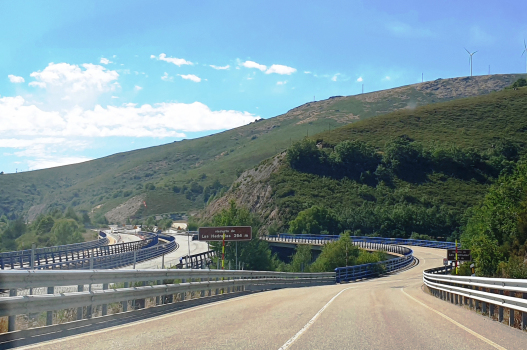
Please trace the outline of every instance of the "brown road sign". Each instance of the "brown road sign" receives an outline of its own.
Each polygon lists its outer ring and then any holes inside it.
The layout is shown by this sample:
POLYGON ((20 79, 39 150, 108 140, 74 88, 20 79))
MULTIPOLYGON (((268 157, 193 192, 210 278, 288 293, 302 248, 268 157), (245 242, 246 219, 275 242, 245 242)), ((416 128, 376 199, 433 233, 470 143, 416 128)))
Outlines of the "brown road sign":
POLYGON ((201 241, 223 241, 223 234, 225 234, 225 241, 246 241, 251 240, 252 236, 252 228, 249 226, 229 226, 225 227, 202 227, 198 228, 198 239, 201 241))
MULTIPOLYGON (((471 251, 467 249, 458 249, 457 258, 458 261, 471 261, 471 251)), ((456 253, 455 249, 448 249, 447 252, 447 259, 451 261, 455 261, 456 259, 456 253)))

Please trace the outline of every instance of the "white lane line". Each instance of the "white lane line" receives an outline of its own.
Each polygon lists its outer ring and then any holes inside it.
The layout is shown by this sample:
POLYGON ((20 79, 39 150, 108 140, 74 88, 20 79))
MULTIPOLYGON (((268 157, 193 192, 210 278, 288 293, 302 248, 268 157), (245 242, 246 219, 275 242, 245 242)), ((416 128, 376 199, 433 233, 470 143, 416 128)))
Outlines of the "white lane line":
POLYGON ((320 309, 302 329, 291 338, 283 345, 278 349, 281 350, 286 350, 311 326, 322 313, 340 294, 349 289, 357 288, 355 287, 349 287, 342 290, 338 293, 320 309))
POLYGON ((481 335, 463 325, 442 313, 432 308, 406 293, 402 287, 401 291, 407 296, 416 302, 434 312, 441 316, 452 323, 459 327, 478 338, 483 341, 497 349, 503 350, 507 350, 505 348, 495 343, 481 335))

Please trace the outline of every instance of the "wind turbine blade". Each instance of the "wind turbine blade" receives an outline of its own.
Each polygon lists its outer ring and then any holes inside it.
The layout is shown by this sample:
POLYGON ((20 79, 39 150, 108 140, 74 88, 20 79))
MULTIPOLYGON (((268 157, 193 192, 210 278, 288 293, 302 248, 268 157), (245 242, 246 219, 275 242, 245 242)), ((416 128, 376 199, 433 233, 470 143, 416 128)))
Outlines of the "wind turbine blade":
POLYGON ((466 53, 470 54, 470 53, 465 47, 464 49, 468 52, 466 53))
POLYGON ((524 46, 527 51, 527 44, 524 38, 524 46))
POLYGON ((476 51, 472 53, 472 55, 478 52, 479 51, 476 51))

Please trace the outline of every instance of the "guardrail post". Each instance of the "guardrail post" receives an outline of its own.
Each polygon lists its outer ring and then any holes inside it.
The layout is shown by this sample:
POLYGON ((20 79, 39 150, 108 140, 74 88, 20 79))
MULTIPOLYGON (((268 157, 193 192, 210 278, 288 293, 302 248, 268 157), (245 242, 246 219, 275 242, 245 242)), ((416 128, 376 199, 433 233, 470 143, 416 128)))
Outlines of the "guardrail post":
POLYGON ((510 308, 509 309, 509 326, 513 327, 514 325, 514 313, 515 315, 514 309, 510 308))
MULTIPOLYGON (((16 315, 10 315, 12 316, 8 316, 8 332, 12 332, 16 330, 16 315)), ((9 295, 10 297, 18 295, 17 294, 17 290, 15 289, 10 289, 9 291, 9 295)))
MULTIPOLYGON (((102 316, 106 316, 107 314, 107 304, 103 304, 102 307, 102 316)), ((108 288, 108 283, 104 284, 103 285, 103 290, 107 290, 108 288)))
MULTIPOLYGON (((123 312, 127 312, 128 306, 128 300, 125 300, 121 302, 122 304, 123 312)), ((124 288, 129 288, 129 282, 125 282, 124 284, 124 288)))
MULTIPOLYGON (((77 310, 77 320, 81 320, 83 317, 83 307, 78 307, 77 310)), ((78 292, 83 292, 84 288, 84 285, 78 285, 78 292)))
POLYGON ((489 303, 489 317, 493 318, 495 313, 495 305, 491 303, 489 303))
MULTIPOLYGON (((46 320, 46 325, 48 325, 48 326, 53 324, 53 311, 47 311, 46 320)), ((54 294, 54 287, 48 287, 47 290, 47 294, 54 294)))
POLYGON ((482 314, 486 315, 487 313, 487 303, 485 302, 480 303, 483 305, 481 305, 482 307, 482 314))
MULTIPOLYGON (((156 305, 161 305, 163 301, 164 298, 159 297, 161 296, 156 296, 156 305)), ((157 280, 156 283, 157 285, 161 285, 162 283, 162 281, 161 280, 157 280)))
MULTIPOLYGON (((526 330, 527 328, 527 312, 522 312, 522 316, 521 327, 522 330, 526 330)), ((523 293, 523 299, 527 299, 527 293, 523 293)))
MULTIPOLYGON (((504 308, 501 306, 499 306, 498 311, 498 320, 499 322, 503 322, 503 318, 504 308)), ((499 290, 499 294, 502 295, 503 295, 503 290, 499 290)))
POLYGON ((35 248, 36 246, 33 242, 31 249, 31 261, 30 265, 31 269, 34 269, 35 267, 35 248))

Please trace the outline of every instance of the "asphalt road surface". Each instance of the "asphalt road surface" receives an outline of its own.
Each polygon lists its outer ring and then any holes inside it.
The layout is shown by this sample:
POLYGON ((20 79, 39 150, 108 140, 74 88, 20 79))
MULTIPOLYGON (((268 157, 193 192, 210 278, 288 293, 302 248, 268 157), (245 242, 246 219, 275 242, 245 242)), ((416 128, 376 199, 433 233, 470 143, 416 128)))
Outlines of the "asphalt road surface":
POLYGON ((429 295, 422 290, 422 270, 440 266, 446 252, 442 250, 417 247, 411 247, 421 262, 418 266, 403 272, 382 278, 347 284, 279 290, 253 294, 188 309, 145 320, 31 346, 33 348, 56 350, 64 349, 241 349, 392 349, 527 349, 527 333, 493 321, 461 306, 453 305, 429 295))

